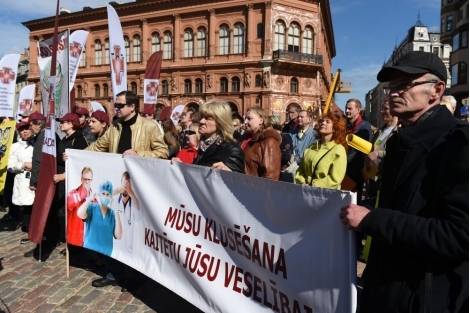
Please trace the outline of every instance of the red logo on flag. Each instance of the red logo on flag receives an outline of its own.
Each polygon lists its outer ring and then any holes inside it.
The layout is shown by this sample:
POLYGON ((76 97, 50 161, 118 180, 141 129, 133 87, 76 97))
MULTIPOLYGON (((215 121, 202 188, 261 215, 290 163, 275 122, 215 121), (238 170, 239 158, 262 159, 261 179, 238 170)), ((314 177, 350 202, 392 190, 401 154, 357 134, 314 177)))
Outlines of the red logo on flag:
POLYGON ((16 74, 12 69, 7 67, 2 67, 4 68, 0 69, 0 81, 4 84, 9 84, 13 81, 15 80, 16 74))
POLYGON ((78 42, 73 41, 69 46, 70 51, 70 55, 75 58, 78 58, 80 56, 82 49, 82 45, 78 42))

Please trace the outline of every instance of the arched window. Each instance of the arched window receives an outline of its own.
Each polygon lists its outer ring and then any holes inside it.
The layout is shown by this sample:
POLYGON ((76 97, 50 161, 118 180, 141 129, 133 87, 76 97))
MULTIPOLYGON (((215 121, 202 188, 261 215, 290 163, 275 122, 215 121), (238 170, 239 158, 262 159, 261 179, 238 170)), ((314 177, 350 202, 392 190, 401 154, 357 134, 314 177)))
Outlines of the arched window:
POLYGON ((133 93, 137 94, 137 83, 135 82, 131 82, 130 87, 132 88, 130 88, 133 93))
POLYGON ((77 98, 82 98, 83 96, 83 90, 81 86, 77 86, 77 98))
POLYGON ((82 50, 82 54, 80 60, 79 66, 81 67, 85 67, 86 65, 86 53, 85 46, 83 46, 82 50))
POLYGON ((103 95, 104 97, 108 97, 109 95, 109 89, 107 84, 104 84, 103 87, 103 95))
POLYGON ((130 46, 129 39, 126 35, 124 38, 124 42, 126 57, 126 62, 129 62, 130 60, 130 46))
POLYGON ((285 50, 285 26, 283 22, 281 21, 277 21, 275 25, 274 44, 273 51, 281 50, 285 50))
POLYGON ((163 95, 167 96, 169 93, 169 85, 167 80, 163 80, 161 84, 162 88, 162 95, 163 95))
POLYGON ((172 43, 172 36, 171 32, 168 31, 164 33, 163 52, 163 59, 172 59, 172 48, 173 50, 172 43))
POLYGON ((258 74, 257 76, 256 74, 255 81, 255 87, 262 87, 262 76, 258 74))
POLYGON ((233 44, 233 53, 236 54, 244 53, 244 28, 243 24, 239 23, 237 23, 234 28, 233 39, 234 43, 233 44))
POLYGON ((198 78, 195 81, 195 93, 198 94, 202 94, 203 92, 203 83, 202 79, 198 78))
POLYGON ((309 54, 313 54, 313 29, 310 27, 306 27, 303 33, 302 48, 302 53, 309 54))
POLYGON ((206 38, 206 30, 204 27, 200 27, 197 32, 196 55, 196 56, 200 57, 202 56, 206 56, 206 50, 207 45, 206 38))
POLYGON ((185 79, 184 82, 184 94, 186 94, 187 95, 192 93, 192 81, 189 79, 185 79))
POLYGON ((104 52, 104 56, 105 64, 109 64, 110 63, 109 60, 109 39, 107 39, 109 38, 105 39, 104 52))
POLYGON ((95 65, 101 65, 102 63, 102 45, 100 40, 95 40, 94 51, 95 49, 95 65))
POLYGON ((293 94, 298 94, 298 88, 299 86, 298 79, 294 77, 294 78, 291 79, 290 86, 290 92, 293 94))
POLYGON ((156 32, 154 33, 152 33, 152 53, 162 50, 162 47, 160 41, 160 34, 156 32))
POLYGON ((236 76, 232 78, 231 91, 234 92, 239 92, 240 90, 240 81, 239 77, 236 77, 236 76))
POLYGON ((288 31, 288 51, 291 52, 300 52, 300 28, 298 24, 294 23, 292 23, 289 28, 288 31))
POLYGON ((222 25, 219 30, 219 53, 220 55, 224 55, 229 54, 229 45, 230 40, 229 35, 229 29, 227 25, 222 25))
POLYGON ((100 97, 100 86, 97 84, 95 84, 95 97, 98 98, 100 97))
POLYGON ((184 33, 184 57, 193 57, 193 34, 191 29, 186 29, 184 33))
POLYGON ((220 92, 223 93, 227 93, 228 91, 228 79, 224 77, 223 76, 220 80, 220 92))
POLYGON ((135 35, 133 38, 133 55, 132 60, 135 62, 141 62, 141 40, 139 35, 135 35))

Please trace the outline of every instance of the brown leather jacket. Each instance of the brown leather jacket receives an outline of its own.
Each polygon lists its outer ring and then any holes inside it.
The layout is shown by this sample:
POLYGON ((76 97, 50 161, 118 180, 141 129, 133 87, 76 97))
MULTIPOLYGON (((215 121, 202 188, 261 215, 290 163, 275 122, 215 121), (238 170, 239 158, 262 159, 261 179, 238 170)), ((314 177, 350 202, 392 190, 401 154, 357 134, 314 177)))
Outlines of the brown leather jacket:
POLYGON ((279 179, 281 164, 281 152, 280 148, 281 138, 280 134, 272 128, 267 128, 254 135, 252 139, 248 144, 244 151, 245 155, 245 173, 248 175, 269 178, 275 180, 279 179))

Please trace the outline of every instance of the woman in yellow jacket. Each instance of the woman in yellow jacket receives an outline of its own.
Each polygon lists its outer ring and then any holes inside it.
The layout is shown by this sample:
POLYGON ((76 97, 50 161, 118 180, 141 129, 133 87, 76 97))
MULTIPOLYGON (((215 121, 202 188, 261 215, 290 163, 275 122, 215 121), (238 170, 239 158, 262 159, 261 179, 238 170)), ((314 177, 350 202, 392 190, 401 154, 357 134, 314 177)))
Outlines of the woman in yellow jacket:
POLYGON ((347 156, 345 148, 346 124, 344 118, 336 113, 330 112, 320 119, 318 132, 321 139, 305 150, 299 167, 295 176, 295 182, 298 184, 304 184, 322 188, 340 189, 342 181, 346 172, 347 160, 347 156))

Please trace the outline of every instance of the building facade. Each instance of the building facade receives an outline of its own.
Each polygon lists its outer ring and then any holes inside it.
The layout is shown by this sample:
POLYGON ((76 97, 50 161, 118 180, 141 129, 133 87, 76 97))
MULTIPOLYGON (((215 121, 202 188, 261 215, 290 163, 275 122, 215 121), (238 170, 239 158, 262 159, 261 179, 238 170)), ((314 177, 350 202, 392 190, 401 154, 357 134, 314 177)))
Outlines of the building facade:
MULTIPOLYGON (((439 56, 446 66, 448 70, 448 78, 446 84, 448 88, 451 86, 451 76, 449 72, 452 47, 448 44, 442 42, 440 33, 431 31, 428 27, 423 24, 418 17, 418 20, 415 25, 410 28, 406 36, 399 45, 394 48, 394 50, 385 64, 392 63, 410 51, 422 51, 434 53, 439 56)), ((366 116, 376 126, 380 127, 384 123, 381 119, 380 114, 384 99, 383 88, 383 84, 379 83, 366 94, 366 116)))
POLYGON ((441 41, 452 46, 452 52, 450 56, 450 74, 451 81, 448 93, 454 96, 457 100, 456 116, 461 117, 468 117, 468 64, 469 56, 468 49, 469 27, 468 23, 469 7, 468 0, 442 0, 441 5, 441 41))
MULTIPOLYGON (((193 103, 200 104, 209 99, 216 98, 226 99, 242 113, 252 106, 260 106, 280 116, 289 104, 297 103, 306 108, 320 106, 327 96, 331 78, 331 59, 336 55, 329 0, 218 1, 202 0, 138 0, 130 3, 119 4, 111 2, 120 17, 125 41, 128 66, 128 88, 143 97, 143 79, 147 60, 153 52, 161 50, 163 54, 158 104, 168 106, 193 103)), ((65 12, 60 15, 59 30, 68 29, 72 30, 83 29, 90 32, 75 83, 75 96, 77 104, 85 106, 93 99, 109 107, 112 100, 109 59, 108 27, 105 7, 93 8, 85 7, 82 11, 71 13, 65 12)), ((22 23, 30 30, 30 81, 39 82, 36 45, 38 40, 52 36, 54 16, 22 23)))

